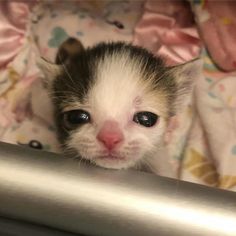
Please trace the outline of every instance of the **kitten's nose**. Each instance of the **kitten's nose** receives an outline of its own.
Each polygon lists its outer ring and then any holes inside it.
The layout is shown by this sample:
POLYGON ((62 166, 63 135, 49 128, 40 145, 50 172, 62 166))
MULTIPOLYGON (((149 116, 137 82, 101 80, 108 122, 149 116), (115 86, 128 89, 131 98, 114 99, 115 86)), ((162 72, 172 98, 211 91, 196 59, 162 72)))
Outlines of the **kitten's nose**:
POLYGON ((123 139, 123 138, 120 134, 114 133, 106 133, 102 134, 101 136, 101 134, 97 136, 98 140, 103 143, 108 150, 113 150, 123 139))
POLYGON ((97 136, 97 139, 104 144, 104 145, 108 150, 112 150, 119 144, 123 141, 124 137, 122 132, 117 122, 115 121, 106 121, 103 126, 99 132, 97 136))

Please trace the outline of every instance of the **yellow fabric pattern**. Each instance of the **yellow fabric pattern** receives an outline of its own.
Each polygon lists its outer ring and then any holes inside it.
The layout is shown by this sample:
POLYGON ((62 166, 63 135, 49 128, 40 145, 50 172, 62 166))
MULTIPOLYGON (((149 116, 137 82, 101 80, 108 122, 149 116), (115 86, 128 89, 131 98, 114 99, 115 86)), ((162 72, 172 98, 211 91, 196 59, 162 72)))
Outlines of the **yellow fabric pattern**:
POLYGON ((205 157, 195 150, 191 148, 188 152, 186 156, 186 159, 184 165, 184 169, 188 170, 193 176, 200 179, 205 183, 212 186, 217 186, 219 177, 215 167, 210 161, 205 158, 205 157))
POLYGON ((232 187, 236 186, 236 176, 226 175, 221 177, 220 176, 219 184, 219 188, 228 189, 232 188, 232 187))

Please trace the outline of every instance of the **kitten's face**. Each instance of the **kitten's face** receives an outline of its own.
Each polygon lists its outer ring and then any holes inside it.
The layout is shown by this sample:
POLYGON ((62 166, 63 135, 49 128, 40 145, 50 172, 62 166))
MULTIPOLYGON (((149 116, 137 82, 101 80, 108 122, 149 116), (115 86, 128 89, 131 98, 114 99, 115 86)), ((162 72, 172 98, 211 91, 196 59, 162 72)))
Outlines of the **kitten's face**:
MULTIPOLYGON (((50 83, 50 91, 53 95, 53 99, 55 107, 55 118, 58 130, 59 138, 66 150, 72 150, 75 154, 100 166, 107 168, 119 169, 132 167, 145 162, 145 159, 154 154, 159 145, 161 145, 163 136, 170 114, 174 112, 176 108, 175 100, 178 100, 178 81, 175 80, 171 71, 165 68, 161 60, 153 56, 142 49, 129 46, 122 44, 109 44, 105 45, 101 45, 79 53, 74 57, 69 59, 60 69, 54 79, 50 83)), ((183 81, 188 85, 187 81, 183 81)))
MULTIPOLYGON (((66 146, 75 150, 84 158, 100 166, 117 169, 130 167, 136 164, 147 154, 154 150, 158 144, 164 131, 166 122, 162 116, 160 110, 155 106, 154 102, 158 103, 145 95, 139 95, 140 90, 136 90, 137 93, 129 94, 125 89, 117 88, 117 93, 110 88, 110 91, 101 91, 95 86, 88 95, 87 102, 83 104, 79 103, 73 105, 65 108, 65 115, 64 117, 66 125, 65 126, 70 128, 70 121, 74 121, 79 118, 74 118, 73 115, 87 120, 83 125, 79 125, 71 128, 70 133, 66 142, 66 146), (117 95, 111 97, 113 93, 117 95), (130 102, 127 104, 127 98, 130 102)), ((77 122, 81 124, 81 121, 77 122)))
POLYGON ((98 63, 95 75, 95 81, 88 90, 83 101, 79 101, 76 96, 70 98, 75 101, 63 106, 64 116, 64 127, 68 128, 69 135, 66 141, 66 146, 75 150, 84 158, 104 167, 117 169, 130 167, 136 164, 149 152, 156 148, 165 129, 167 113, 167 102, 161 91, 158 93, 151 89, 152 83, 143 80, 142 74, 139 70, 138 62, 131 64, 128 55, 123 54, 123 58, 119 55, 114 55, 107 59, 98 63), (85 122, 80 121, 76 122, 77 117, 83 116, 87 118, 85 122), (74 122, 79 124, 70 129, 70 123, 74 122))

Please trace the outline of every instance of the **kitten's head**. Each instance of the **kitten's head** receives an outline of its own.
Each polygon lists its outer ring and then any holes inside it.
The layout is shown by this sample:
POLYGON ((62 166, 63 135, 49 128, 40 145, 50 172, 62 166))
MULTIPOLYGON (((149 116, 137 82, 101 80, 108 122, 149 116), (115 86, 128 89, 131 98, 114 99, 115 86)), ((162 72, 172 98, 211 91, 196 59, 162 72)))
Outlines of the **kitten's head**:
POLYGON ((56 59, 57 65, 42 60, 40 64, 45 74, 45 82, 51 95, 55 107, 55 118, 59 139, 65 148, 71 150, 84 159, 103 167, 118 169, 132 167, 142 162, 158 148, 162 141, 169 118, 181 109, 188 99, 193 83, 194 77, 197 77, 200 64, 198 60, 179 66, 168 68, 159 57, 155 57, 144 49, 121 43, 103 43, 85 50, 77 40, 70 38, 60 48, 56 59))

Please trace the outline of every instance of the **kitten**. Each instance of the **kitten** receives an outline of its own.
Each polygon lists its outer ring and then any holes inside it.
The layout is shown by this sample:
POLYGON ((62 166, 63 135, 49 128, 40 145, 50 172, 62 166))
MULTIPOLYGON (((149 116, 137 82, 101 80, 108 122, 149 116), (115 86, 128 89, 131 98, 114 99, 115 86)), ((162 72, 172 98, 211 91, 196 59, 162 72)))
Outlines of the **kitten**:
POLYGON ((201 64, 198 59, 185 64, 173 67, 166 67, 161 58, 154 56, 145 49, 121 42, 111 43, 101 43, 85 50, 81 43, 73 38, 69 38, 59 49, 56 59, 56 65, 41 59, 39 64, 45 76, 44 80, 54 105, 54 113, 58 134, 58 138, 65 150, 71 150, 74 154, 95 164, 102 167, 115 169, 134 168, 146 165, 160 172, 164 168, 169 168, 164 156, 159 152, 163 144, 163 137, 169 121, 172 116, 181 111, 189 99, 195 78, 199 75, 201 64))

